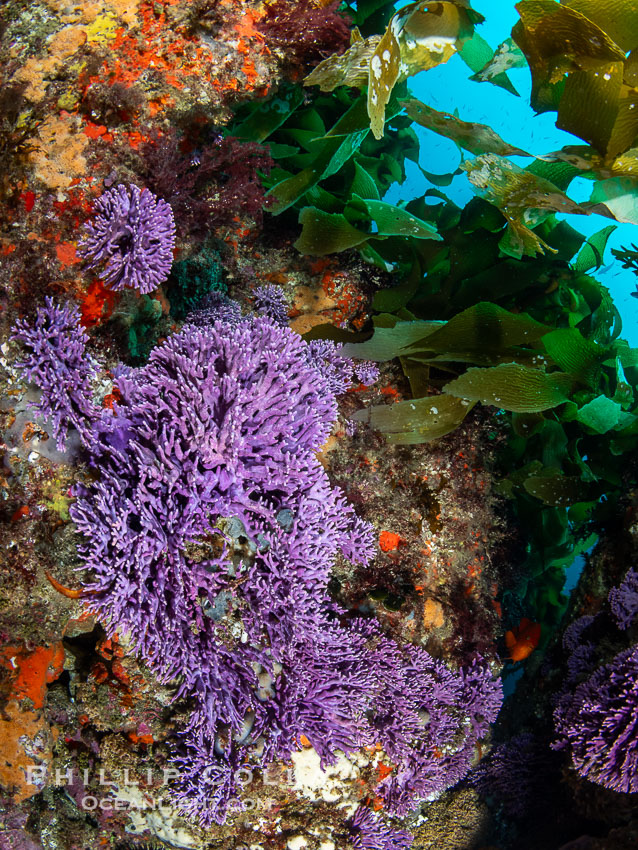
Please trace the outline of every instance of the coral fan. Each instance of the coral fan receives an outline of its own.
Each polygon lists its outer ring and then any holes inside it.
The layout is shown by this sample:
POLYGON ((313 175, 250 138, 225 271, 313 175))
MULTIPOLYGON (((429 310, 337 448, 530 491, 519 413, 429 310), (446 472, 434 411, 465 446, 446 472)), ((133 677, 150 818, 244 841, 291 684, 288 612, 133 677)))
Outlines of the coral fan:
POLYGON ((638 647, 633 647, 616 655, 611 661, 594 672, 589 679, 577 686, 573 693, 569 692, 562 696, 554 713, 557 742, 553 745, 555 749, 569 748, 574 766, 580 775, 607 788, 623 792, 638 792, 638 647))
POLYGON ((104 282, 115 291, 131 286, 143 294, 152 292, 166 280, 171 268, 175 238, 175 226, 172 209, 166 201, 157 198, 147 189, 140 190, 137 186, 121 184, 105 192, 96 202, 94 219, 86 225, 86 235, 78 251, 89 263, 89 269, 95 269, 105 264, 104 282))
POLYGON ((189 699, 193 712, 182 737, 178 758, 182 768, 180 800, 182 808, 207 823, 223 821, 238 795, 238 767, 289 758, 304 734, 325 764, 364 745, 380 744, 397 768, 378 785, 389 813, 405 814, 422 798, 436 796, 467 773, 476 745, 501 707, 501 685, 480 661, 455 673, 418 646, 403 647, 383 635, 375 620, 348 616, 329 598, 328 583, 336 555, 365 564, 372 556, 374 535, 329 480, 315 453, 327 439, 337 416, 336 394, 348 388, 353 368, 331 346, 309 344, 268 317, 242 318, 227 298, 219 305, 230 321, 215 318, 215 306, 202 309, 179 332, 153 350, 145 367, 119 369, 115 377, 119 401, 96 417, 83 439, 97 477, 78 488, 70 513, 84 541, 79 548, 90 571, 91 607, 112 630, 128 632, 134 645, 163 678, 179 680, 178 697, 189 699))
POLYGON ((622 584, 617 588, 612 588, 609 594, 609 599, 613 615, 619 628, 626 630, 631 624, 638 611, 638 572, 632 569, 627 572, 622 584))
POLYGON ((406 831, 393 829, 387 826, 367 808, 360 806, 348 823, 350 833, 349 838, 351 845, 358 850, 399 850, 410 847, 412 843, 412 837, 406 831))
POLYGON ((80 315, 77 307, 70 305, 56 306, 51 298, 46 298, 45 306, 38 309, 33 324, 21 319, 14 326, 12 339, 23 344, 23 358, 15 364, 42 392, 41 399, 33 406, 41 415, 50 421, 53 435, 56 439, 58 449, 64 450, 69 427, 75 427, 86 440, 97 414, 91 399, 92 393, 90 383, 94 371, 85 353, 88 336, 85 330, 79 326, 80 315))

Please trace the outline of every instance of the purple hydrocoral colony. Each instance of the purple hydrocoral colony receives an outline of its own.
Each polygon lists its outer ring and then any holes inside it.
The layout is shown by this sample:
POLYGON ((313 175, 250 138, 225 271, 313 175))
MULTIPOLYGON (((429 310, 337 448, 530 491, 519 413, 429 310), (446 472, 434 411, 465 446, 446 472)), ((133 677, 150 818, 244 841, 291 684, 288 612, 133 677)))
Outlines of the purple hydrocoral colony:
POLYGON ((543 791, 545 793, 555 771, 554 761, 558 758, 549 748, 545 740, 530 732, 522 732, 509 740, 498 745, 470 774, 470 784, 478 790, 482 795, 496 798, 506 814, 512 817, 521 818, 543 805, 543 791))
POLYGON ((368 808, 360 806, 348 823, 350 844, 357 850, 404 850, 412 845, 412 837, 408 832, 391 828, 386 825, 368 808))
POLYGON ((616 655, 611 662, 601 667, 573 691, 562 696, 554 713, 555 725, 558 741, 553 745, 555 749, 569 748, 574 766, 580 775, 607 788, 626 793, 638 791, 638 647, 633 647, 616 655))
POLYGON ((630 626, 634 618, 638 612, 638 572, 632 569, 627 572, 621 585, 617 588, 612 588, 609 594, 609 599, 613 615, 619 628, 625 630, 630 626))
POLYGON ((335 394, 348 388, 353 367, 340 363, 332 346, 310 345, 269 318, 243 319, 234 311, 228 320, 199 325, 191 322, 152 352, 145 367, 118 370, 115 382, 122 400, 96 418, 83 438, 97 479, 77 489, 71 516, 85 540, 80 549, 92 574, 90 603, 112 630, 128 631, 136 648, 163 678, 179 680, 178 696, 191 700, 192 712, 180 750, 182 808, 207 823, 223 821, 229 808, 237 803, 239 767, 289 758, 305 734, 325 764, 364 745, 380 743, 397 768, 378 787, 390 813, 405 813, 424 797, 437 795, 466 774, 477 742, 496 715, 501 700, 500 685, 480 663, 456 674, 416 645, 403 648, 382 634, 374 620, 351 618, 331 600, 326 587, 336 555, 366 564, 373 552, 373 533, 331 484, 316 455, 338 416, 335 394))
POLYGON ((131 287, 143 294, 151 293, 166 280, 171 269, 175 239, 175 224, 171 208, 167 202, 158 198, 147 189, 140 190, 137 186, 120 184, 102 194, 95 203, 93 220, 85 225, 87 233, 78 250, 81 256, 88 260, 90 270, 106 264, 103 280, 113 291, 131 287))
POLYGON ((94 372, 85 351, 88 338, 85 330, 79 326, 80 315, 77 307, 71 305, 57 306, 48 296, 43 307, 38 308, 34 324, 19 319, 12 330, 12 339, 23 344, 23 358, 15 364, 42 392, 41 398, 34 406, 38 413, 50 421, 52 433, 56 440, 58 450, 64 450, 69 427, 75 427, 84 438, 88 438, 91 426, 97 417, 97 409, 91 399, 92 394, 90 382, 94 372))
POLYGON ((196 309, 189 313, 186 319, 186 324, 191 324, 200 327, 205 327, 211 324, 215 321, 221 321, 233 323, 238 322, 242 320, 241 308, 237 302, 231 299, 226 295, 218 291, 214 291, 207 294, 202 300, 196 309))
POLYGON ((269 317, 279 325, 284 326, 288 325, 288 306, 283 292, 280 287, 268 284, 255 289, 254 296, 255 308, 259 314, 269 317))
POLYGON ((361 361, 354 364, 354 372, 359 381, 365 386, 371 386, 375 384, 379 377, 380 371, 376 363, 369 361, 361 361))

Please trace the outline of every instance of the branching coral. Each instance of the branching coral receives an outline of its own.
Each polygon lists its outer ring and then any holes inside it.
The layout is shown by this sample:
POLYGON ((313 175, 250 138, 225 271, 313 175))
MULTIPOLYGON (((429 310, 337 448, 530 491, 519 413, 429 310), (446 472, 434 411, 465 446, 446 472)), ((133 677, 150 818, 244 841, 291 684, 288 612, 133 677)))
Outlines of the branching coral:
POLYGON ((632 568, 627 573, 621 585, 617 588, 612 588, 609 594, 609 599, 613 615, 619 628, 626 630, 631 624, 638 611, 638 572, 632 568))
POLYGON ((40 400, 33 406, 41 415, 50 421, 53 435, 56 439, 58 449, 64 450, 69 427, 77 428, 83 438, 88 439, 91 427, 97 417, 96 409, 91 399, 92 394, 90 382, 94 372, 85 350, 88 338, 85 330, 79 326, 79 310, 73 305, 56 306, 51 298, 47 298, 44 306, 38 309, 34 323, 19 319, 13 330, 12 339, 23 344, 22 359, 15 364, 42 392, 40 400))
POLYGON ((84 540, 80 548, 90 575, 91 607, 112 631, 128 632, 134 645, 162 678, 179 681, 178 697, 189 700, 193 711, 179 747, 182 808, 207 823, 223 821, 239 792, 237 769, 247 763, 263 766, 275 759, 289 759, 304 734, 326 765, 364 745, 379 744, 396 766, 377 788, 390 813, 405 814, 422 798, 437 795, 467 773, 477 741, 484 736, 501 703, 501 687, 482 662, 455 673, 418 646, 401 647, 383 634, 374 620, 350 616, 329 598, 328 583, 336 556, 364 564, 373 556, 373 532, 331 484, 316 454, 330 433, 337 415, 336 394, 349 388, 353 366, 331 347, 310 344, 268 317, 243 318, 224 301, 228 322, 215 317, 214 308, 204 308, 151 354, 145 367, 119 370, 115 379, 120 400, 94 423, 84 442, 96 477, 77 489, 71 516, 84 540))
POLYGON ((547 742, 530 732, 522 732, 509 740, 498 745, 478 766, 470 776, 470 782, 483 795, 496 798, 506 814, 514 818, 523 817, 543 805, 544 793, 555 775, 555 766, 553 761, 558 758, 550 749, 547 742))
POLYGON ((256 289, 254 293, 254 301, 257 312, 270 318, 278 324, 284 326, 288 325, 288 306, 284 295, 282 291, 279 287, 272 285, 266 285, 256 289))
POLYGON ((554 714, 557 742, 553 745, 557 749, 569 748, 574 766, 580 775, 607 788, 626 793, 638 791, 638 647, 633 647, 616 655, 612 661, 596 670, 587 680, 562 696, 554 714))
POLYGON ((187 317, 187 324, 191 324, 199 327, 207 327, 217 320, 232 323, 241 321, 242 317, 241 310, 239 304, 220 291, 212 291, 200 301, 198 308, 189 313, 187 317))
POLYGON ((370 809, 360 806, 348 823, 350 835, 349 839, 352 846, 356 850, 402 850, 411 846, 412 838, 409 833, 389 827, 382 822, 370 809))
POLYGON ((175 226, 172 209, 166 201, 157 198, 147 189, 140 190, 136 185, 120 185, 108 190, 96 201, 93 220, 86 224, 86 235, 78 250, 88 262, 89 269, 95 269, 105 265, 103 280, 113 291, 131 287, 144 294, 152 292, 165 281, 171 269, 175 239, 175 226))

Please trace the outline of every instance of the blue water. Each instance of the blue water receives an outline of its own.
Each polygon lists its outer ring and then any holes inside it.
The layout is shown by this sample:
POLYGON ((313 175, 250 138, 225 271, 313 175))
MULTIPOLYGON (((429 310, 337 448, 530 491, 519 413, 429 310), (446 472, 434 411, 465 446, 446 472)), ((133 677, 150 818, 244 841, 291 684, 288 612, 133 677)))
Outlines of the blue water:
MULTIPOLYGON (((506 141, 532 153, 545 154, 569 144, 583 144, 582 140, 555 128, 556 113, 536 115, 529 105, 531 82, 529 68, 515 69, 508 74, 520 97, 515 96, 489 83, 478 83, 468 80, 472 73, 459 56, 454 56, 448 63, 417 75, 409 81, 412 94, 437 110, 451 112, 457 109, 460 119, 488 124, 506 141)), ((634 346, 638 346, 638 299, 631 297, 638 280, 631 270, 624 270, 609 249, 638 243, 638 225, 619 224, 606 246, 603 268, 595 274, 610 290, 623 321, 622 337, 634 346)), ((486 17, 486 22, 477 29, 493 49, 510 36, 512 27, 518 19, 513 0, 474 0, 472 6, 486 17)), ((430 173, 441 174, 454 172, 460 161, 459 150, 454 143, 424 128, 415 127, 421 143, 420 165, 430 173)), ((391 187, 385 199, 392 202, 420 197, 431 184, 414 164, 408 163, 408 178, 402 186, 391 187)), ((614 221, 600 216, 558 215, 587 237, 614 221)), ((464 173, 454 178, 450 186, 441 190, 454 202, 463 207, 473 196, 471 185, 464 173)), ((571 184, 568 194, 576 201, 588 200, 593 182, 579 178, 571 184)), ((528 158, 513 158, 522 167, 532 161, 528 158)))

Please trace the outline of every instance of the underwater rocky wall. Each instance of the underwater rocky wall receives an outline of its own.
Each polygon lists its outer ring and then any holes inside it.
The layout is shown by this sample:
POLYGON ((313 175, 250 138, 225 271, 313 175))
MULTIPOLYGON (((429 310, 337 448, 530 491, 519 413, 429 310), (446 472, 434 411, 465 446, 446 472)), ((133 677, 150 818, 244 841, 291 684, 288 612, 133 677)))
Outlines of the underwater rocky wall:
MULTIPOLYGON (((404 4, 218 0, 8 1, 0 11, 0 242, 2 489, 0 577, 0 850, 181 847, 232 850, 392 850, 396 848, 627 848, 636 846, 638 771, 635 527, 638 354, 623 341, 620 318, 607 289, 597 279, 613 220, 633 222, 636 82, 631 51, 638 45, 635 4, 522 0, 512 39, 494 50, 479 35, 483 17, 464 0, 404 4), (409 95, 407 80, 457 57, 478 84, 513 90, 507 69, 530 66, 533 108, 549 112, 583 144, 534 156, 500 138, 490 127, 435 110, 409 95), (475 197, 463 210, 445 196, 446 179, 407 205, 383 200, 420 154, 415 123, 456 141, 475 197), (588 240, 556 216, 564 212, 607 218, 588 240), (582 174, 593 182, 590 203, 570 199, 570 183, 582 174), (586 564, 572 597, 563 592, 567 570, 579 556, 586 564), (582 103, 599 99, 596 123, 582 103)), ((631 267, 634 248, 616 258, 631 267)))

